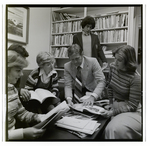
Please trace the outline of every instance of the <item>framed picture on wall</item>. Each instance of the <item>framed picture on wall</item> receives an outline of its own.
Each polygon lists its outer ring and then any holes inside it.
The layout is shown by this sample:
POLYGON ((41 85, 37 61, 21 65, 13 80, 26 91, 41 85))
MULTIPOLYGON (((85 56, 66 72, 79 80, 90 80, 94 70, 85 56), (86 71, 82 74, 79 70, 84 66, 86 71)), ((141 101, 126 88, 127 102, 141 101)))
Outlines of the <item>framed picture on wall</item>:
POLYGON ((27 39, 28 27, 28 8, 20 7, 8 7, 7 20, 7 34, 8 40, 22 43, 27 43, 27 39))

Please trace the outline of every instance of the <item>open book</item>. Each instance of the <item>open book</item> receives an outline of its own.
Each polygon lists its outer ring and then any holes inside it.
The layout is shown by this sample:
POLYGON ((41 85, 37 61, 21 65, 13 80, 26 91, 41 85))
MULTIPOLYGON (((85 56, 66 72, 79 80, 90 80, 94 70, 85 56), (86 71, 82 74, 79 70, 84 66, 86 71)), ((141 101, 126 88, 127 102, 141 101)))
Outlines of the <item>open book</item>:
POLYGON ((74 105, 69 108, 71 108, 78 111, 83 112, 87 112, 92 113, 97 115, 101 115, 101 113, 105 111, 105 109, 101 107, 95 105, 91 106, 83 106, 83 104, 81 103, 77 104, 74 104, 74 105))
POLYGON ((40 88, 38 88, 34 91, 32 90, 28 91, 32 94, 31 95, 30 101, 34 102, 32 101, 36 102, 35 101, 40 103, 38 104, 43 104, 43 103, 48 101, 49 102, 55 104, 55 101, 57 104, 57 97, 52 93, 48 90, 40 88))
POLYGON ((66 102, 67 101, 64 101, 61 103, 53 109, 47 113, 44 117, 45 118, 41 120, 43 121, 38 124, 33 127, 40 129, 43 129, 51 125, 54 125, 57 120, 58 120, 70 109, 66 102))

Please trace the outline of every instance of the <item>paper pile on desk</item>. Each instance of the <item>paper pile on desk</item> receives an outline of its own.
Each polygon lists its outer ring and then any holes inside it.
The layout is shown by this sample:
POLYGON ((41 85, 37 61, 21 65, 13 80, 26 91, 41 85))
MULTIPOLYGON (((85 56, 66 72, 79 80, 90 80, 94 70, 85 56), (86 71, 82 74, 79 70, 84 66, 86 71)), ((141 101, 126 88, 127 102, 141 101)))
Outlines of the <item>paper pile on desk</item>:
POLYGON ((97 121, 89 119, 77 119, 73 117, 63 117, 62 119, 58 120, 55 124, 59 127, 65 128, 67 129, 76 131, 81 132, 92 135, 100 125, 100 123, 97 123, 97 121))

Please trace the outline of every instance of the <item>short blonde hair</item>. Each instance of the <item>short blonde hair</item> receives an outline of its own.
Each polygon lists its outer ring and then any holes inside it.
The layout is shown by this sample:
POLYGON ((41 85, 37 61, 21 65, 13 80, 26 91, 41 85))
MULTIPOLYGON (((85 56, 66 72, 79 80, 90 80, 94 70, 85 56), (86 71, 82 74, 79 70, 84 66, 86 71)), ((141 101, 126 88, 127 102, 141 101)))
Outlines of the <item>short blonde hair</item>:
POLYGON ((8 54, 7 63, 8 68, 15 67, 15 66, 19 67, 24 68, 28 66, 28 61, 24 58, 18 53, 16 51, 8 50, 8 54))
POLYGON ((46 63, 48 62, 55 63, 55 59, 53 55, 51 53, 47 52, 41 52, 37 55, 36 60, 36 61, 39 67, 41 67, 46 63))

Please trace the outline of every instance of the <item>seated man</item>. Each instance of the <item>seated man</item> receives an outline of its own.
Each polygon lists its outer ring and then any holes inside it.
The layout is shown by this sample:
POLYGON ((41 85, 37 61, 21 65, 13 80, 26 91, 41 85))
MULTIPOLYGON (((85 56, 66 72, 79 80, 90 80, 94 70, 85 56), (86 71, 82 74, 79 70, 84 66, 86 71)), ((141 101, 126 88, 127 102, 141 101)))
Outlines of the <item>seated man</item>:
POLYGON ((68 56, 70 60, 70 62, 66 63, 64 66, 65 71, 64 69, 65 88, 65 97, 68 103, 68 104, 73 105, 73 102, 78 102, 80 98, 88 94, 86 93, 89 92, 91 93, 83 99, 83 105, 93 105, 94 101, 101 98, 101 95, 103 90, 105 86, 105 77, 99 64, 96 58, 88 57, 83 55, 83 51, 79 45, 75 44, 74 44, 68 48, 68 56))

